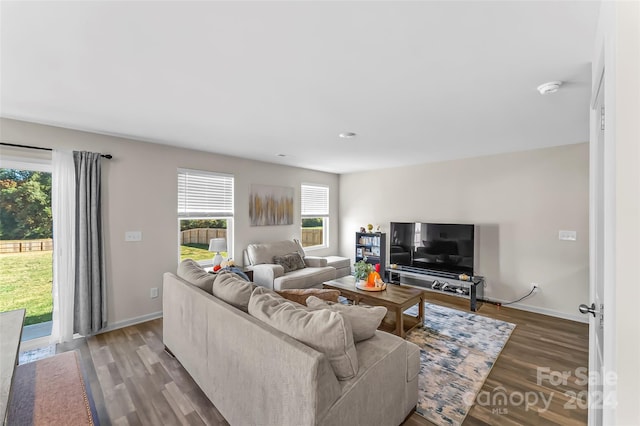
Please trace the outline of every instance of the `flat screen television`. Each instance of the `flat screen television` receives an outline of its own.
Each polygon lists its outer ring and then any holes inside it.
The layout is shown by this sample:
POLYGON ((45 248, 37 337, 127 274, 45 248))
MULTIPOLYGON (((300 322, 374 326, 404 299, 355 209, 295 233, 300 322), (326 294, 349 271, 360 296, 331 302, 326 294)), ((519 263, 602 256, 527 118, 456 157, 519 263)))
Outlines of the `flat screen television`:
POLYGON ((449 224, 414 222, 390 222, 390 263, 408 267, 445 273, 474 275, 474 236, 475 226, 471 224, 449 224))

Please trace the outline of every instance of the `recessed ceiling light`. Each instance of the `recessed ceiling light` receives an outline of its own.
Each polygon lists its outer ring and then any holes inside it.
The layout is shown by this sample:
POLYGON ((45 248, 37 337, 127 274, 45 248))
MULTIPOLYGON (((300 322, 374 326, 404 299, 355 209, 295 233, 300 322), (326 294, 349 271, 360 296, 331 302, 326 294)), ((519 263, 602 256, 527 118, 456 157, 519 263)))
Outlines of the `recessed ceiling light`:
POLYGON ((286 157, 286 154, 283 154, 279 153, 281 154, 276 154, 276 156, 281 157, 286 157))
POLYGON ((344 133, 340 133, 339 136, 341 138, 354 138, 356 135, 356 133, 350 132, 342 132, 344 133))
POLYGON ((552 81, 543 84, 537 87, 537 89, 540 93, 542 95, 553 93, 557 92, 563 83, 562 81, 552 81))

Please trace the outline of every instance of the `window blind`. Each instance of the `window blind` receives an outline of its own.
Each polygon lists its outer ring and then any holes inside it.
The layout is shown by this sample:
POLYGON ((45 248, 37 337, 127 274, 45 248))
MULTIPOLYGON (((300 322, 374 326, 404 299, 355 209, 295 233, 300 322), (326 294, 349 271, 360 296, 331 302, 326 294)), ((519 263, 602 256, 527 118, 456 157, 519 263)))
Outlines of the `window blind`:
POLYGON ((233 216, 234 209, 233 204, 234 178, 232 175, 194 170, 178 169, 178 216, 183 218, 188 217, 200 217, 204 216, 227 217, 233 216))
POLYGON ((311 185, 302 184, 301 187, 301 217, 320 217, 329 215, 329 188, 325 186, 311 185))

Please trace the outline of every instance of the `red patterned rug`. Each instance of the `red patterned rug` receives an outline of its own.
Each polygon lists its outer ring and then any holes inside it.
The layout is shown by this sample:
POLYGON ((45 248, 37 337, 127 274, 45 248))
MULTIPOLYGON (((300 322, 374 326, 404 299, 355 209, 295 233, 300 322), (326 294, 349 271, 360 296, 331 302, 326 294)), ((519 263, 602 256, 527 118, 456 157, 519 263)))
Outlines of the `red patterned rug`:
POLYGON ((80 361, 76 352, 66 352, 51 357, 17 366, 14 379, 11 404, 9 408, 8 419, 8 425, 99 425, 91 396, 90 389, 86 386, 80 361))

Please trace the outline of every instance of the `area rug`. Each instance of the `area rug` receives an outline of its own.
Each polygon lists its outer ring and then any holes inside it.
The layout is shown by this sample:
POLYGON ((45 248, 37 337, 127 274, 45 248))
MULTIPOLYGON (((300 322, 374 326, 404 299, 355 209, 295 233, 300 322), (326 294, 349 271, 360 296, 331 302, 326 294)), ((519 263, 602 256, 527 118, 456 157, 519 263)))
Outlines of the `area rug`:
POLYGON ((21 365, 16 367, 11 400, 8 415, 8 425, 64 425, 68 426, 83 425, 98 425, 98 419, 89 388, 83 374, 79 358, 76 352, 71 351, 21 365))
MULTIPOLYGON (((481 389, 495 362, 515 327, 514 324, 425 302, 425 315, 423 328, 417 328, 407 334, 406 339, 416 344, 421 348, 420 355, 421 363, 419 379, 419 397, 416 412, 433 423, 440 425, 459 425, 463 422, 477 395, 481 389)), ((418 307, 415 306, 404 312, 417 317, 418 307)))

